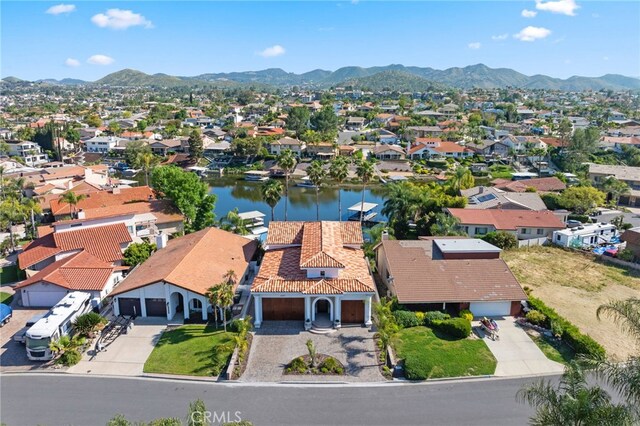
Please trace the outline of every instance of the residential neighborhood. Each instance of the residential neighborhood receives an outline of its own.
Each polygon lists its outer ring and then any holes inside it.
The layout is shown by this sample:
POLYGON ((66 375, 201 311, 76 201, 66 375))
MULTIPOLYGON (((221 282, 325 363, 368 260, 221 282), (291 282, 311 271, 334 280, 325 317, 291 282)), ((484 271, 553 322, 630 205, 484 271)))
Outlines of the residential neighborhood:
MULTIPOLYGON (((96 44, 118 46, 81 62, 76 53, 54 66, 45 51, 41 69, 13 64, 29 50, 15 51, 16 23, 26 27, 27 9, 40 5, 10 5, 2 22, 9 30, 0 95, 0 424, 200 425, 305 424, 637 424, 638 308, 640 293, 640 73, 629 69, 636 41, 619 57, 620 47, 636 36, 629 4, 617 5, 606 18, 600 2, 535 1, 514 14, 511 3, 464 4, 436 17, 475 41, 456 47, 452 36, 417 33, 412 23, 423 25, 432 4, 378 4, 338 3, 330 13, 325 4, 268 4, 245 3, 246 10, 225 2, 186 5, 193 27, 182 10, 169 13, 171 2, 157 5, 157 12, 144 5, 110 6, 101 12, 94 3, 47 5, 39 18, 97 31, 96 44), (627 36, 607 35, 612 49, 595 69, 581 72, 571 60, 557 60, 555 49, 573 53, 550 17, 611 22, 615 14, 627 36), (506 29, 515 18, 551 27, 496 30, 482 39, 466 29, 471 21, 486 23, 491 9, 506 29), (248 41, 264 37, 243 21, 258 22, 273 19, 272 33, 289 42, 258 49, 240 61, 248 41), (398 23, 408 23, 399 47, 388 47, 395 36, 370 35, 376 50, 359 40, 372 23, 398 23), (416 59, 426 55, 412 40, 436 37, 448 58, 408 62, 405 49, 416 59), (164 36, 172 19, 176 37, 209 47, 188 65, 184 54, 196 50, 164 36), (172 59, 166 65, 150 59, 151 45, 136 32, 148 34, 172 59), (96 420, 68 403, 87 393, 86 410, 96 407, 96 420), (496 62, 487 52, 501 49, 519 61, 496 62), (224 48, 202 31, 203 25, 229 41, 224 48), (315 29, 298 39, 297 18, 315 29), (326 39, 339 59, 316 63, 316 56, 329 56, 326 39), (31 394, 41 410, 23 409, 31 394), (88 24, 79 11, 97 9, 88 24), (124 52, 134 45, 144 63, 124 52), (60 391, 43 393, 57 382, 60 391)), ((62 45, 76 46, 59 26, 62 45)), ((33 49, 33 35, 25 34, 25 48, 33 49)))

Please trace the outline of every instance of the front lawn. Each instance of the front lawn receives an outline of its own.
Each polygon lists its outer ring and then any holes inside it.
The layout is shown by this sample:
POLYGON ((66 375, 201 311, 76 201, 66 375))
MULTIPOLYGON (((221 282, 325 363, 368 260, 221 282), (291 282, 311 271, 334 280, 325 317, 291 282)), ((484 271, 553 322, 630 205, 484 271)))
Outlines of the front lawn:
POLYGON ((496 368, 496 360, 484 342, 479 339, 453 339, 445 335, 440 334, 436 335, 430 328, 421 326, 402 329, 393 338, 393 346, 398 357, 404 360, 405 375, 408 379, 419 380, 433 378, 485 375, 490 375, 494 373, 496 368))
POLYGON ((547 358, 553 361, 564 364, 569 364, 574 359, 576 355, 572 348, 565 343, 561 341, 556 342, 556 341, 551 342, 546 338, 540 335, 535 336, 530 336, 531 338, 541 350, 547 358))
POLYGON ((10 294, 5 292, 0 292, 0 303, 7 304, 7 305, 11 304, 13 297, 14 296, 10 294))
POLYGON ((201 376, 218 376, 226 365, 233 350, 233 339, 234 333, 224 331, 209 325, 186 325, 163 333, 158 343, 144 365, 144 372, 149 373, 201 376))
POLYGON ((19 281, 23 279, 21 272, 16 265, 8 265, 0 268, 0 284, 3 285, 19 281))

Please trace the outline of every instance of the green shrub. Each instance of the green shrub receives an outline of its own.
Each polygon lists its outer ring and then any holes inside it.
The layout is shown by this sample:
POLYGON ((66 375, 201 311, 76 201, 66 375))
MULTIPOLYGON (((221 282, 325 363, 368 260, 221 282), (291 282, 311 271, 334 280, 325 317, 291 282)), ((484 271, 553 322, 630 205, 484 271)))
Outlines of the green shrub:
POLYGON ((583 223, 587 223, 590 222, 590 219, 588 215, 573 214, 569 214, 571 215, 568 215, 568 220, 577 220, 583 223))
POLYGON ((516 236, 508 232, 504 231, 493 231, 486 234, 482 239, 483 240, 501 249, 506 250, 512 249, 518 247, 518 242, 516 236))
POLYGON ((425 315, 425 313, 423 312, 416 312, 415 314, 418 321, 419 325, 424 325, 425 315))
POLYGON ((73 323, 74 329, 78 334, 85 336, 104 327, 108 320, 97 313, 93 312, 88 312, 88 313, 78 316, 73 323))
POLYGON ((304 357, 296 357, 298 358, 293 359, 289 365, 287 367, 287 372, 293 372, 304 373, 306 372, 308 367, 303 358, 304 357))
POLYGON ((471 332, 471 322, 464 318, 451 318, 453 319, 441 320, 437 320, 432 322, 432 327, 435 329, 455 338, 465 338, 469 336, 471 332))
POLYGON ((551 329, 552 333, 555 337, 562 338, 564 331, 564 330, 560 321, 552 321, 551 324, 551 329))
POLYGON ((634 252, 629 249, 626 248, 618 252, 617 257, 621 260, 629 262, 632 262, 634 259, 634 252))
POLYGON ((438 311, 427 311, 424 315, 424 325, 428 326, 432 324, 433 322, 438 320, 441 321, 445 320, 450 319, 450 315, 449 314, 438 311))
POLYGON ((542 313, 536 310, 530 310, 526 315, 526 320, 535 325, 543 326, 548 323, 547 322, 547 317, 542 313))
POLYGON ((428 361, 421 357, 415 356, 407 357, 404 362, 404 374, 406 379, 411 380, 424 380, 429 378, 429 373, 432 368, 428 361))
POLYGON ((75 365, 79 363, 82 357, 81 353, 77 350, 68 350, 70 351, 65 351, 60 357, 58 361, 63 365, 66 366, 71 366, 75 365))
POLYGON ((393 313, 396 320, 397 325, 402 328, 407 328, 414 327, 420 325, 417 316, 415 312, 409 311, 398 310, 393 313))
POLYGON ((606 354, 603 347, 589 336, 581 333, 577 327, 567 320, 559 315, 555 310, 549 307, 541 300, 531 296, 528 301, 530 307, 544 314, 547 318, 543 327, 550 328, 555 323, 554 327, 562 329, 562 339, 573 348, 576 353, 594 357, 602 357, 606 354))
POLYGON ((320 365, 319 367, 322 372, 325 373, 343 374, 344 371, 343 368, 337 360, 333 358, 326 358, 320 365))
POLYGON ((474 316, 472 312, 468 309, 465 309, 460 311, 459 316, 461 318, 463 318, 471 322, 472 321, 474 316))

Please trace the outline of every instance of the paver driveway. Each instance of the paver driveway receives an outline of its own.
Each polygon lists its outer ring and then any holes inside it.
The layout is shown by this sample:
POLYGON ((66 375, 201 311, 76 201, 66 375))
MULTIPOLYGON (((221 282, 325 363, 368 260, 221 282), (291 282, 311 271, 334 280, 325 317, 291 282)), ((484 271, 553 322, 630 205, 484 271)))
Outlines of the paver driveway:
POLYGON ((497 361, 495 376, 517 376, 534 375, 550 373, 563 373, 564 367, 562 364, 549 360, 528 335, 525 331, 516 324, 513 317, 506 317, 503 319, 495 319, 498 324, 500 339, 495 341, 484 335, 482 331, 476 330, 483 339, 493 354, 497 361))
POLYGON ((290 322, 286 321, 274 322, 265 321, 259 330, 255 332, 246 370, 239 380, 247 382, 317 381, 375 382, 385 380, 380 373, 376 358, 375 345, 373 338, 374 333, 367 328, 359 327, 345 327, 330 334, 320 335, 304 331, 302 322, 290 322), (286 365, 295 357, 307 354, 307 349, 305 344, 308 339, 313 339, 318 353, 330 355, 336 358, 345 366, 346 374, 342 376, 328 376, 284 375, 283 371, 286 365))

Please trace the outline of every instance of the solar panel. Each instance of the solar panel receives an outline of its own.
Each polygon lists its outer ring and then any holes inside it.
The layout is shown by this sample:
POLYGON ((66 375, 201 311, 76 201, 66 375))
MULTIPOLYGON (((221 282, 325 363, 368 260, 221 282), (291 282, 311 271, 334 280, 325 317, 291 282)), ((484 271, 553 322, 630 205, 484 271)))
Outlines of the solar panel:
POLYGON ((479 202, 481 203, 489 201, 497 198, 496 195, 492 194, 484 194, 486 195, 476 196, 476 197, 478 201, 479 202))

